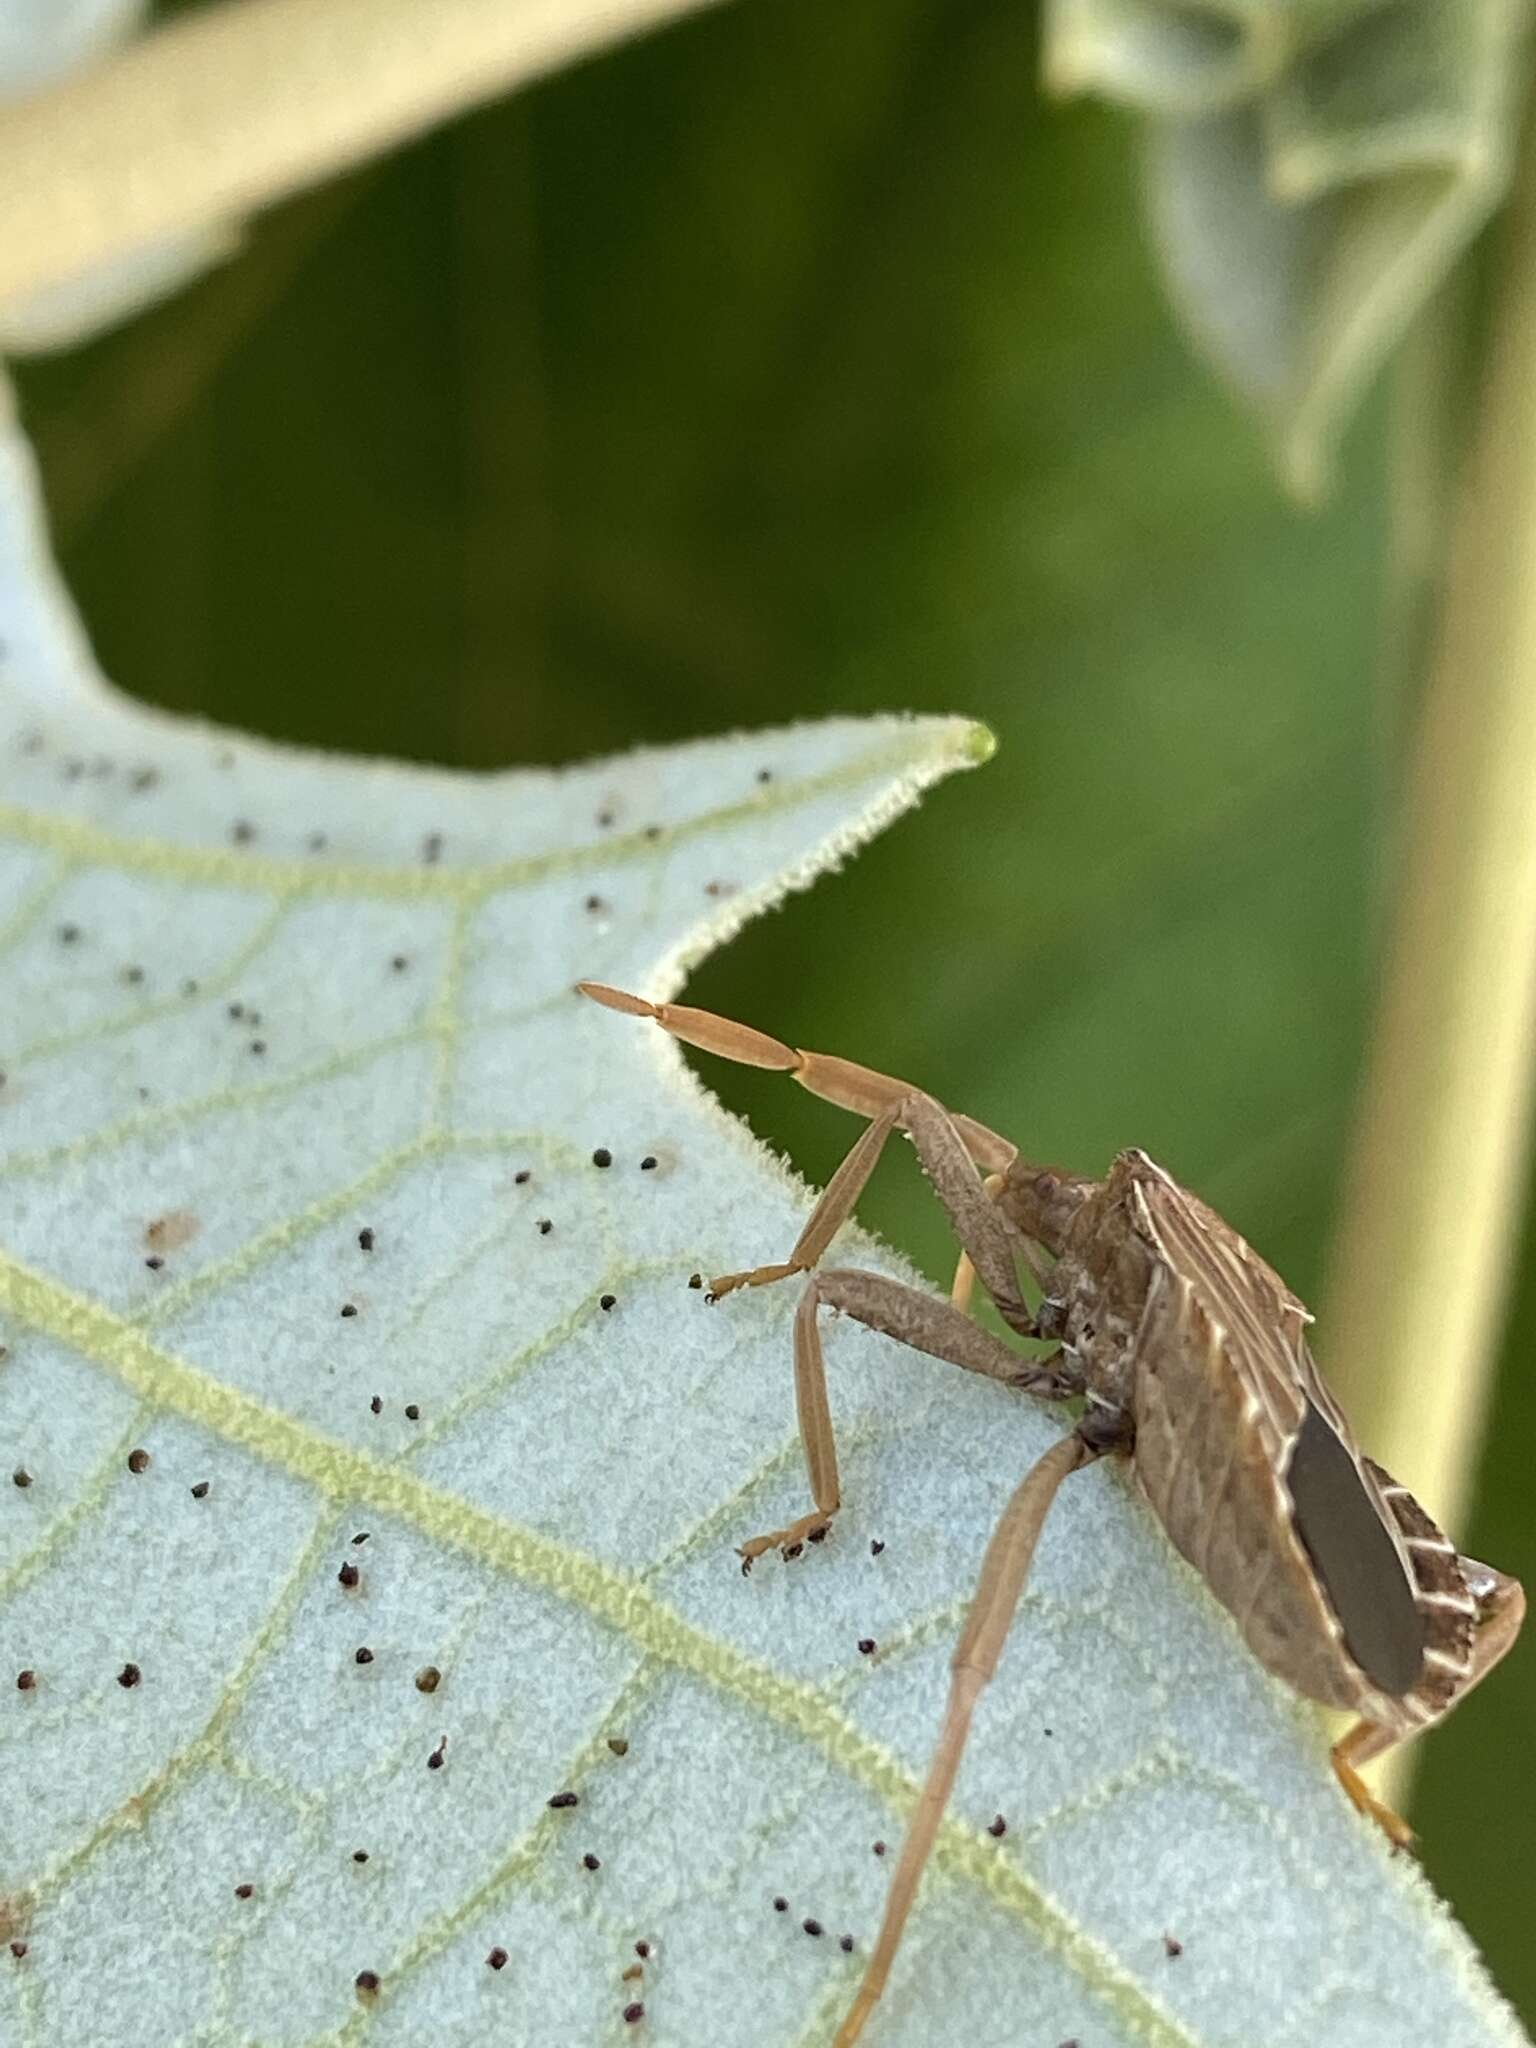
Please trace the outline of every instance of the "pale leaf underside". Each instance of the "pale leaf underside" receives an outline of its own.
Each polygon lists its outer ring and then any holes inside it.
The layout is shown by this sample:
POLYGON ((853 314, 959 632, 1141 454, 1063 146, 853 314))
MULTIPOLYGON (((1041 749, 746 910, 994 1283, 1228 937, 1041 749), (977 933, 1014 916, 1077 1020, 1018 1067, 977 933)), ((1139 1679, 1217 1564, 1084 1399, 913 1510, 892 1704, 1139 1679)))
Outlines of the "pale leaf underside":
MULTIPOLYGON (((45 556, 25 446, 9 431, 0 491, 0 1446, 0 1567, 0 1900, 0 2043, 595 2042, 625 2036, 624 2006, 643 2001, 645 2040, 773 2047, 825 2038, 874 1932, 895 1841, 937 1721, 946 1656, 992 1516, 1058 1422, 1008 1391, 944 1371, 845 1324, 828 1341, 848 1507, 825 1547, 742 1579, 731 1546, 804 1505, 788 1375, 789 1289, 707 1304, 688 1276, 783 1251, 807 1198, 688 1078, 668 1040, 573 997, 578 974, 665 993, 705 949, 981 750, 975 729, 950 721, 823 724, 548 773, 476 779, 300 755, 138 711, 101 686, 45 556)), ((1510 2044, 1519 2038, 1455 1926, 1336 1792, 1313 1719, 1262 1675, 1111 1466, 1069 1488, 978 1731, 874 2042, 1249 2044, 1510 2044)), ((790 987, 768 1025, 791 1033, 810 996, 790 987)))

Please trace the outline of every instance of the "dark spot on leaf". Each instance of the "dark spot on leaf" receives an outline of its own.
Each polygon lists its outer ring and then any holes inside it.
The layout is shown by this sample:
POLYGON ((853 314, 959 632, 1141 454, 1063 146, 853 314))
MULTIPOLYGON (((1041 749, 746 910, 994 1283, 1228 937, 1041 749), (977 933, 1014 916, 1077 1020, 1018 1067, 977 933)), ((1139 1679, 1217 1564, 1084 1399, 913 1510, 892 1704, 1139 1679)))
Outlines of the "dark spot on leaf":
POLYGON ((308 850, 312 852, 319 852, 325 850, 328 842, 326 833, 322 831, 315 831, 310 834, 306 842, 308 850))
POLYGON ((349 1302, 342 1305, 339 1312, 340 1316, 346 1320, 355 1317, 358 1312, 355 1304, 349 1302))
POLYGON ((508 1959, 508 1952, 499 1945, 491 1949, 486 1957, 486 1963, 493 1971, 500 1971, 505 1965, 508 1959))
POLYGON ((657 1168, 658 1162, 655 1155, 645 1155, 640 1162, 640 1171, 651 1171, 657 1168))
POLYGON ((645 2012, 643 2003, 637 2001, 624 2006, 622 2017, 627 2024, 634 2024, 643 2019, 645 2012))
POLYGON ((193 1484, 190 1489, 192 1497, 199 1500, 205 1498, 209 1491, 210 1482, 203 1480, 193 1484))
POLYGON ((354 1981, 358 1994, 365 1998, 370 1998, 377 1994, 381 1981, 376 1971, 364 1970, 358 1973, 354 1981))
POLYGON ((551 1219, 545 1218, 540 1218, 537 1223, 537 1229, 541 1235, 548 1235, 553 1227, 551 1219))
POLYGON ((757 770, 756 779, 759 784, 766 784, 774 778, 772 768, 764 767, 757 770))
POLYGON ((601 1868, 600 1859, 591 1852, 587 1852, 583 1855, 582 1862, 583 1868, 590 1872, 594 1872, 601 1868))
POLYGON ((872 1853, 878 1857, 883 1857, 886 1853, 886 1843, 882 1840, 878 1840, 872 1844, 872 1853))
POLYGON ((1183 1954, 1183 1944, 1174 1937, 1165 1932, 1162 1938, 1166 1954, 1171 1960, 1183 1954))
POLYGON ((703 1287, 703 1281, 702 1274, 696 1271, 690 1275, 687 1285, 691 1289, 696 1290, 703 1287))
POLYGON ((430 1694, 436 1691, 441 1680, 441 1673, 437 1666, 427 1665, 417 1672, 414 1683, 417 1690, 425 1694, 430 1694))
POLYGON ((249 820, 237 819, 231 826, 229 835, 233 843, 239 845, 249 844, 255 838, 255 827, 249 820))
POLYGON ((821 1923, 813 1918, 807 1918, 801 1922, 803 1931, 810 1937, 819 1938, 824 1931, 821 1923))
POLYGON ((150 1271, 159 1271, 163 1269, 165 1262, 162 1256, 153 1254, 145 1258, 144 1264, 150 1271))
POLYGON ((366 1646, 360 1646, 354 1653, 354 1662, 358 1665, 370 1665, 374 1660, 374 1653, 366 1646))
POLYGON ((28 1952, 28 1944, 23 1940, 12 1940, 9 1945, 11 1955, 18 1960, 23 1959, 28 1952))
POLYGON ((16 1680, 17 1689, 24 1692, 35 1689, 36 1683, 36 1672, 30 1668, 25 1668, 18 1672, 16 1680))
POLYGON ((245 1013, 244 1004, 239 1001, 232 1001, 227 1006, 227 1014, 230 1019, 237 1021, 243 1018, 245 1013))
POLYGON ((579 1803, 579 1796, 576 1792, 567 1790, 550 1797, 547 1802, 548 1807, 553 1810, 562 1810, 576 1807, 579 1803))
POLYGON ((612 1154, 606 1147, 597 1147, 592 1154, 592 1163, 599 1168, 608 1168, 612 1162, 612 1154))
POLYGON ((352 1852, 352 1859, 354 1863, 359 1865, 366 1864, 369 1859, 369 1851, 358 1849, 352 1852))
POLYGON ((417 1403, 408 1403, 403 1410, 407 1420, 416 1421, 420 1419, 420 1409, 417 1403))
POLYGON ((142 1675, 137 1663, 127 1662, 122 1667, 117 1675, 117 1682, 125 1689, 131 1689, 139 1684, 142 1675))
POLYGON ((234 1889, 235 1897, 244 1900, 253 1896, 254 1890, 254 1885, 248 1882, 237 1885, 234 1889))
POLYGON ((431 832, 422 841, 422 859, 427 864, 435 864, 440 860, 444 844, 444 836, 439 832, 431 832))
POLYGON ((866 1656, 871 1656, 875 1653, 877 1646, 875 1639, 867 1637, 858 1640, 857 1647, 860 1654, 866 1656))
POLYGON ((72 923, 67 923, 60 926, 57 931, 57 936, 60 942, 65 945, 72 945, 79 942, 81 935, 80 927, 72 923))
POLYGON ((634 1947, 634 1953, 643 1960, 647 1959, 651 1952, 651 1947, 649 1942, 643 1939, 635 1942, 634 1947))
POLYGON ((627 1754, 629 1745, 627 1739, 620 1736, 607 1737, 607 1745, 614 1756, 621 1758, 627 1754))
POLYGON ((150 1452, 141 1447, 137 1447, 128 1454, 127 1465, 130 1472, 136 1474, 140 1474, 147 1470, 151 1462, 150 1452))
POLYGON ((830 1531, 830 1524, 823 1524, 808 1532, 807 1541, 813 1545, 818 1545, 825 1541, 830 1531))
POLYGON ((400 973, 405 972, 409 964, 408 957, 402 954, 393 955, 390 963, 393 972, 400 973))
POLYGON ((381 1413, 383 1404, 380 1396, 376 1395, 370 1398, 370 1409, 373 1414, 377 1415, 381 1413))
POLYGON ((876 1557, 883 1553, 886 1544, 881 1540, 872 1540, 870 1547, 870 1552, 871 1556, 876 1557))
POLYGON ((600 895, 590 893, 585 900, 584 908, 590 913, 600 913, 604 908, 604 902, 600 895))
POLYGON ((788 1910, 789 1902, 783 1895, 774 1896, 772 1903, 774 1911, 785 1914, 788 1910))
POLYGON ((121 972, 121 979, 129 985, 140 985, 144 980, 144 969, 138 965, 131 965, 124 968, 121 972))
POLYGON ((611 1293, 604 1293, 599 1300, 599 1305, 602 1310, 609 1311, 616 1305, 616 1296, 611 1293))
POLYGON ((342 1564, 337 1575, 338 1581, 344 1588, 349 1589, 355 1588, 360 1582, 360 1572, 358 1566, 350 1560, 342 1564))
POLYGON ((447 1735, 440 1737, 438 1745, 429 1755, 427 1762, 427 1768, 431 1770, 438 1770, 442 1768, 445 1761, 447 1735))
POLYGON ((375 1231, 370 1227, 366 1227, 358 1232, 358 1246, 365 1252, 374 1250, 375 1242, 375 1231))
POLYGON ((28 1488, 32 1483, 32 1476, 26 1468, 18 1467, 13 1470, 12 1476, 14 1485, 19 1488, 28 1488))
POLYGON ((854 1946, 853 1936, 846 1933, 840 1937, 839 1945, 843 1953, 852 1953, 854 1946))
POLYGON ((362 1531, 355 1534, 351 1540, 354 1546, 360 1546, 368 1541, 370 1532, 362 1531))
POLYGON ((993 1838, 1000 1839, 1006 1834, 1007 1824, 1004 1816, 998 1813, 989 1825, 987 1831, 993 1838))
POLYGON ((531 1170, 525 1168, 517 1171, 514 1175, 514 1181, 516 1185, 526 1185, 531 1178, 531 1170))

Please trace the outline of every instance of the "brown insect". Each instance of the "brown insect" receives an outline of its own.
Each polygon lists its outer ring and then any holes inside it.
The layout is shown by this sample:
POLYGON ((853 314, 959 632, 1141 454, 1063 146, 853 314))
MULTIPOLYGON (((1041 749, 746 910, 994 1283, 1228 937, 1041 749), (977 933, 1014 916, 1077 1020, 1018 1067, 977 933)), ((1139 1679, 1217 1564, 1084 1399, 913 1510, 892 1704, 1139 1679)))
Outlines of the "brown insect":
POLYGON ((823 1191, 787 1260, 712 1281, 714 1297, 801 1273, 809 1275, 794 1322, 795 1393, 814 1509, 740 1549, 744 1570, 769 1549, 787 1552, 824 1533, 841 1500, 816 1314, 827 1306, 933 1356, 1049 1399, 1084 1398, 1082 1417, 1026 1474, 995 1528, 952 1664, 950 1694, 938 1744, 895 1871, 879 1939, 834 2048, 851 2048, 882 1992, 956 1775, 976 1700, 995 1670, 1048 1509, 1065 1477, 1108 1453, 1124 1455, 1173 1544, 1201 1573, 1263 1665, 1307 1697, 1361 1716, 1331 1754, 1348 1796, 1401 1846, 1411 1832, 1363 1786, 1355 1767, 1442 1718, 1510 1649, 1525 1615, 1518 1581, 1457 1552, 1407 1490, 1362 1454, 1308 1350, 1306 1307, 1232 1228, 1138 1149, 1121 1152, 1102 1182, 1029 1165, 1006 1139, 901 1081, 835 1057, 803 1052, 729 1019, 583 982, 580 991, 612 1009, 653 1019, 679 1039, 739 1062, 787 1072, 809 1090, 871 1120, 823 1191), (818 1265, 862 1191, 889 1135, 910 1137, 963 1249, 948 1303, 880 1274, 818 1265), (978 1277, 1010 1330, 1060 1347, 1037 1362, 980 1328, 966 1311, 978 1277), (1021 1262, 1043 1295, 1031 1310, 1018 1283, 1021 1262))

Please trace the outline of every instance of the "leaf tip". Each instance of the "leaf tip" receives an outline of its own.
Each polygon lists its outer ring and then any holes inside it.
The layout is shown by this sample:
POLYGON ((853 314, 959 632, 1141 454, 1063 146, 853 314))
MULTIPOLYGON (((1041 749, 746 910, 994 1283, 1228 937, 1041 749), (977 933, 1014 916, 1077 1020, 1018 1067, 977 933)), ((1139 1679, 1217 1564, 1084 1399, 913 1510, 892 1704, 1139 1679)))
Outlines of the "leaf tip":
POLYGON ((972 721, 967 724, 962 740, 961 749, 963 759, 970 765, 981 765, 990 760, 997 751, 998 743, 996 735, 990 727, 979 721, 972 721))

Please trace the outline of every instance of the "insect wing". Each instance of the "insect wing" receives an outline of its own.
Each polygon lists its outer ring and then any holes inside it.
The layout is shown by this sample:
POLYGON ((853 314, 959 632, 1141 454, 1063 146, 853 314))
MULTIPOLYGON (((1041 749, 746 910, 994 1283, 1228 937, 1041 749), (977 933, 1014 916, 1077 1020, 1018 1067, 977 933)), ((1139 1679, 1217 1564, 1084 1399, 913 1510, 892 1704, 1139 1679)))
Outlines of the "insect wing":
POLYGON ((1157 1259, 1136 1361, 1137 1473, 1174 1544, 1204 1576, 1262 1662, 1305 1694, 1338 1706, 1365 1710, 1372 1695, 1399 1698, 1417 1682, 1426 1635, 1401 1527, 1317 1371, 1305 1341, 1306 1311, 1284 1284, 1239 1236, 1142 1155, 1123 1155, 1130 1213, 1157 1259))

